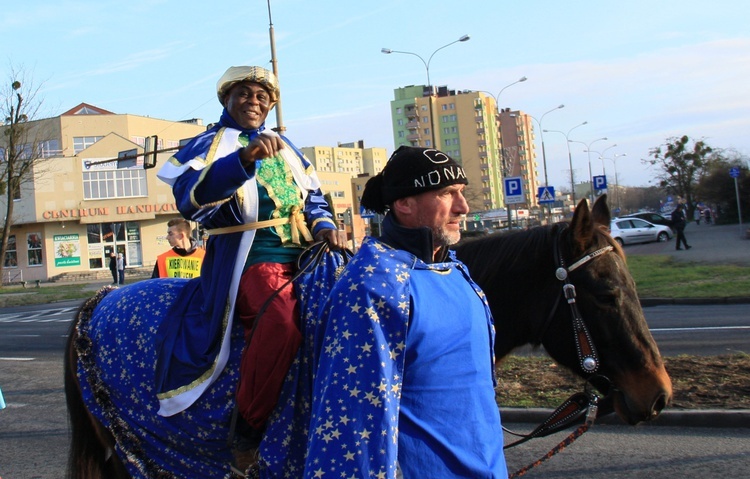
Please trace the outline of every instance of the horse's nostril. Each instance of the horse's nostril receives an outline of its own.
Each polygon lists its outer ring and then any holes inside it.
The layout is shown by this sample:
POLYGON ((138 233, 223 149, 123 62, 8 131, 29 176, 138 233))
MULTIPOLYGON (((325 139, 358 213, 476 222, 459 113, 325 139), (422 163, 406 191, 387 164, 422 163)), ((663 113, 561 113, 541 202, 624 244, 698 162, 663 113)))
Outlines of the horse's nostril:
POLYGON ((654 402, 652 406, 652 418, 654 418, 666 407, 667 403, 667 398, 666 394, 660 394, 654 402))

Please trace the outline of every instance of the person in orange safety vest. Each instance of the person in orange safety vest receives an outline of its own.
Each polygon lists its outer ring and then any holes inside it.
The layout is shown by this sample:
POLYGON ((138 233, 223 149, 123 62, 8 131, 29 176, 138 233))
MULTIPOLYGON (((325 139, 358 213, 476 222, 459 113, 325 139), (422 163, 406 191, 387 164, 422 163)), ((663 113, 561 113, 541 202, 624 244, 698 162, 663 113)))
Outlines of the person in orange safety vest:
POLYGON ((167 239, 172 249, 158 256, 152 278, 185 278, 189 279, 200 276, 201 266, 206 251, 202 248, 198 248, 190 235, 191 231, 190 223, 182 218, 176 218, 168 221, 167 239))

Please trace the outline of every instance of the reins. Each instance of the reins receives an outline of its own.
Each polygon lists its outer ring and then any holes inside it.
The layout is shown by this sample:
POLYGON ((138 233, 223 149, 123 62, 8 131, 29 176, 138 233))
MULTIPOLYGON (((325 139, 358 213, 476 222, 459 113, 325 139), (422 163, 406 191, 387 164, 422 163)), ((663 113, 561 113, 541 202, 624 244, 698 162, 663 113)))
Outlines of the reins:
POLYGON ((574 394, 553 411, 551 415, 529 434, 520 434, 503 427, 503 431, 521 438, 503 447, 507 449, 522 444, 534 438, 544 437, 561 430, 576 422, 585 414, 585 422, 545 455, 528 465, 509 475, 509 478, 520 477, 563 450, 589 429, 593 425, 599 411, 599 403, 600 397, 591 381, 595 379, 602 379, 609 385, 609 378, 595 374, 601 364, 592 338, 577 306, 575 286, 570 282, 570 273, 596 258, 613 250, 611 244, 584 255, 567 268, 561 250, 562 236, 567 227, 563 225, 558 228, 553 248, 554 259, 556 267, 555 276, 562 283, 562 295, 558 295, 538 337, 539 344, 556 314, 560 301, 564 297, 570 309, 579 366, 588 377, 585 390, 574 394))

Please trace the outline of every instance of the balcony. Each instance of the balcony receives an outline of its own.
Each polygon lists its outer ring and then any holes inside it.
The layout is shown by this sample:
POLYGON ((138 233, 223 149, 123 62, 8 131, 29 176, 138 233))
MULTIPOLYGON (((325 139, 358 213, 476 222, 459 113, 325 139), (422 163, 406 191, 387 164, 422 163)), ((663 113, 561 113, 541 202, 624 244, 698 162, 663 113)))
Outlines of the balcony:
POLYGON ((418 133, 413 134, 407 135, 406 139, 409 141, 418 141, 420 138, 420 134, 418 133))
POLYGON ((406 124, 406 128, 411 130, 419 128, 419 122, 416 120, 412 120, 414 121, 410 121, 406 124))

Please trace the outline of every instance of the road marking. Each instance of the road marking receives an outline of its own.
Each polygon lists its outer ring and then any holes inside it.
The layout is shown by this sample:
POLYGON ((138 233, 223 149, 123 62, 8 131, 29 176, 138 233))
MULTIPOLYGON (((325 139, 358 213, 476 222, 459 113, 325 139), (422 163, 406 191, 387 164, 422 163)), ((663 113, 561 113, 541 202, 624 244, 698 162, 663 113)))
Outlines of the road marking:
POLYGON ((62 317, 67 316, 71 313, 77 311, 79 307, 71 307, 69 308, 56 308, 33 312, 20 312, 16 313, 0 314, 0 323, 16 323, 39 322, 69 322, 74 319, 71 317, 62 317))
POLYGON ((697 331, 720 330, 743 330, 750 329, 750 326, 718 326, 716 327, 687 327, 665 328, 653 328, 649 330, 652 332, 664 332, 687 331, 697 331))
POLYGON ((36 359, 37 358, 22 358, 4 357, 0 357, 0 361, 32 361, 36 359))

